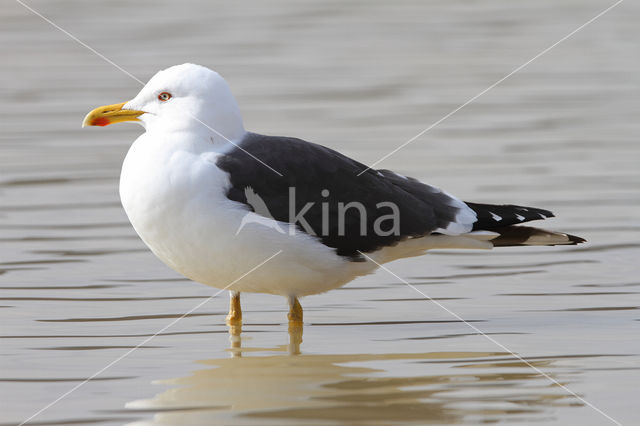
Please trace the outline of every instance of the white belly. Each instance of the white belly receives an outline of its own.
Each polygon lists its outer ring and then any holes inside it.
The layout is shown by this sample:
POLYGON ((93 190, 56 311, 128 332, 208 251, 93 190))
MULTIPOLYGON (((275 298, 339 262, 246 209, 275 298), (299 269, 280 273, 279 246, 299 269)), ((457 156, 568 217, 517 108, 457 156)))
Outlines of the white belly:
POLYGON ((237 291, 300 296, 324 292, 343 285, 356 277, 374 271, 375 265, 370 262, 349 262, 309 235, 299 232, 292 235, 259 223, 248 223, 235 235, 248 211, 242 204, 227 199, 226 193, 229 183, 227 174, 215 166, 216 153, 209 152, 202 154, 192 149, 180 149, 168 142, 151 138, 148 133, 141 136, 132 146, 123 164, 120 183, 120 195, 123 206, 135 230, 156 256, 176 271, 195 281, 218 288, 228 288, 237 291), (260 264, 273 255, 272 259, 257 268, 260 264))

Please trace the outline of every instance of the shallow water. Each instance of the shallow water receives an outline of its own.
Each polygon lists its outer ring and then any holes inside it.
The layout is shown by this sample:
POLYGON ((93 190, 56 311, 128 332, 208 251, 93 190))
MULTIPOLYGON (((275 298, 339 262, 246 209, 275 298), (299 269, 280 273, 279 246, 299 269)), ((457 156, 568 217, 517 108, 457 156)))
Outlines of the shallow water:
MULTIPOLYGON (((135 235, 118 203, 117 182, 120 164, 139 127, 79 128, 84 114, 97 105, 126 101, 138 91, 138 83, 15 2, 5 2, 0 11, 1 91, 0 132, 0 331, 0 425, 20 423, 76 386, 82 386, 31 420, 30 424, 323 424, 472 424, 480 422, 610 425, 614 423, 534 370, 534 366, 622 424, 637 424, 640 305, 638 269, 640 226, 639 112, 638 5, 626 1, 379 165, 435 184, 471 201, 518 203, 552 209, 558 215, 544 226, 579 234, 590 241, 579 247, 503 249, 486 252, 435 252, 429 256, 390 263, 388 268, 442 305, 435 304, 385 271, 359 279, 339 290, 303 299, 306 323, 303 336, 287 333, 285 300, 274 296, 248 295, 243 300, 246 321, 241 336, 232 336, 223 324, 228 301, 222 294, 156 335, 215 291, 183 279, 156 260, 135 235), (506 352, 505 347, 523 357, 530 366, 506 352), (90 382, 82 381, 110 365, 90 382)), ((325 2, 318 4, 245 2, 242 7, 226 2, 70 2, 38 0, 28 4, 142 80, 168 65, 189 61, 213 67, 226 76, 238 98, 249 129, 265 133, 294 135, 336 148, 368 164, 375 161, 611 5, 603 1, 471 2, 325 2)))

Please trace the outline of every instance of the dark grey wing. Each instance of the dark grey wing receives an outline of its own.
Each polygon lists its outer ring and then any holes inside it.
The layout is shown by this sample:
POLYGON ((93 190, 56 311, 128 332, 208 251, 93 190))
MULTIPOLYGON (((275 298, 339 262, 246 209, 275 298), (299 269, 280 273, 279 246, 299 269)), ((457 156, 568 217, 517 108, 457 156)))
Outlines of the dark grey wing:
POLYGON ((437 189, 386 170, 370 170, 358 176, 365 166, 331 149, 295 138, 267 136, 250 133, 241 142, 239 146, 219 158, 216 165, 229 174, 231 185, 227 194, 229 199, 246 204, 249 209, 255 210, 247 199, 245 190, 248 186, 265 202, 270 217, 283 222, 294 223, 300 231, 315 235, 326 245, 333 248, 341 255, 359 259, 358 251, 370 252, 407 238, 426 235, 438 230, 443 230, 454 224, 461 209, 467 209, 464 204, 437 189), (279 175, 255 159, 259 159, 283 175, 279 175))

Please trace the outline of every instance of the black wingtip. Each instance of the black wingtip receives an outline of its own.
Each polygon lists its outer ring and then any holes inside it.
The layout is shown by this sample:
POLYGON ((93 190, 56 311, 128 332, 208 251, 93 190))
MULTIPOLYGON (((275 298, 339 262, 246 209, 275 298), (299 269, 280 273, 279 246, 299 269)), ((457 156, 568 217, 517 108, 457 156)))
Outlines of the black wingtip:
POLYGON ((520 225, 525 222, 548 219, 556 216, 551 211, 534 207, 521 206, 508 204, 502 205, 484 204, 465 202, 477 215, 477 220, 473 226, 473 230, 492 230, 513 225, 520 225))

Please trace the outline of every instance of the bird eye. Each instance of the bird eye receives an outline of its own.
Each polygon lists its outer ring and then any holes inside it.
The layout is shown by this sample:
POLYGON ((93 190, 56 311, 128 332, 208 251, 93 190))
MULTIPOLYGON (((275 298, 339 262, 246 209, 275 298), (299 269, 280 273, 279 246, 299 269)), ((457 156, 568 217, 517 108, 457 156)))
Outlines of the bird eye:
POLYGON ((158 95, 158 99, 163 102, 165 102, 169 100, 172 96, 170 93, 166 92, 163 92, 158 95))

